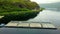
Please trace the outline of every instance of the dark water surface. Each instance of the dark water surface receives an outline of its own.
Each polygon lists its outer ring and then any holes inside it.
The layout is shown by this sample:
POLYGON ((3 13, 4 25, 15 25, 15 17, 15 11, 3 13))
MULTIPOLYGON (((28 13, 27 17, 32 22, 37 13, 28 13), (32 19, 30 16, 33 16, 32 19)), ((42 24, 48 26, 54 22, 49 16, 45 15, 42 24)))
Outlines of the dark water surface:
POLYGON ((49 29, 29 29, 17 28, 0 28, 0 34, 60 34, 60 17, 60 12, 56 11, 48 10, 44 10, 44 11, 39 13, 37 16, 37 17, 34 18, 27 21, 39 22, 50 22, 54 24, 58 29, 59 27, 59 29, 55 30, 49 29))
POLYGON ((60 34, 60 30, 55 30, 43 29, 28 29, 16 28, 0 28, 0 34, 60 34))

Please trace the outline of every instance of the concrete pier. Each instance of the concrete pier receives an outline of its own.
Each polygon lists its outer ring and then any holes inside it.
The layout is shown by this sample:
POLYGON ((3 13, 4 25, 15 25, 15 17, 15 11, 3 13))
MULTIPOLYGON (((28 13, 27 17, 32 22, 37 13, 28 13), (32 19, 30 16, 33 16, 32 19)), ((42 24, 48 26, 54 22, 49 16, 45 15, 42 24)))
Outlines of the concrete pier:
POLYGON ((5 16, 0 16, 0 18, 3 18, 5 16))
POLYGON ((10 22, 3 27, 8 27, 12 28, 16 27, 14 28, 34 28, 45 29, 56 29, 56 28, 53 24, 47 23, 35 23, 37 22, 33 23, 32 22, 30 23, 25 23, 27 22, 23 23, 21 20, 20 22, 16 23, 18 22, 10 22))

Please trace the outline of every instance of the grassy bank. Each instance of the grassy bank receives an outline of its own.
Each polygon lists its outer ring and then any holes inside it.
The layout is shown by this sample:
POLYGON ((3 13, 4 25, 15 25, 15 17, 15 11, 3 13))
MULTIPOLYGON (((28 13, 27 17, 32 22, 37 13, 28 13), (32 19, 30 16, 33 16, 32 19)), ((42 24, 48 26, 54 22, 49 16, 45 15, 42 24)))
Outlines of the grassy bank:
POLYGON ((37 14, 41 11, 34 11, 28 10, 30 11, 18 11, 8 12, 4 12, 0 13, 0 15, 4 16, 4 17, 0 19, 1 24, 2 23, 6 23, 5 24, 12 20, 21 21, 25 21, 31 18, 33 18, 37 16, 37 14))
POLYGON ((37 16, 37 14, 41 11, 43 10, 41 9, 40 9, 39 5, 37 3, 33 2, 32 2, 29 0, 0 0, 0 16, 4 16, 4 17, 0 19, 0 23, 5 23, 5 24, 12 20, 23 21, 25 21, 31 18, 35 18, 33 17, 37 16), (35 9, 36 9, 36 10, 35 11, 35 9))

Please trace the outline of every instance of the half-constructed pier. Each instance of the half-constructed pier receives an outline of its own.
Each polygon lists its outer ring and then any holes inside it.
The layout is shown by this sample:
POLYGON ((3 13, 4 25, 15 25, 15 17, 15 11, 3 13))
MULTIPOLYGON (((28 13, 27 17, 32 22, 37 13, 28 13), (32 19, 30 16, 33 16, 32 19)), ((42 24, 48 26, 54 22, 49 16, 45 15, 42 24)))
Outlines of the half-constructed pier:
POLYGON ((4 17, 5 16, 0 16, 0 19, 4 17))
POLYGON ((40 29, 56 29, 56 28, 53 24, 47 23, 38 23, 34 22, 36 23, 31 23, 20 21, 19 22, 15 21, 12 21, 7 24, 3 26, 5 27, 10 28, 29 28, 40 29))

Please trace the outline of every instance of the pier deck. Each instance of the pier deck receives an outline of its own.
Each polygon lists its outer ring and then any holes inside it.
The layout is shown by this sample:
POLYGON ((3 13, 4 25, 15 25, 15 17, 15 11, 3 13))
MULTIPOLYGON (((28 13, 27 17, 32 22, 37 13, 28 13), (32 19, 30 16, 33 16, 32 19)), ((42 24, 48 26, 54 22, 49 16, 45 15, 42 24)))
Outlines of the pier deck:
POLYGON ((5 27, 16 28, 34 28, 45 29, 56 29, 56 28, 53 24, 47 23, 25 23, 27 22, 23 23, 22 21, 18 23, 16 22, 11 22, 13 21, 10 22, 3 27, 5 27))

